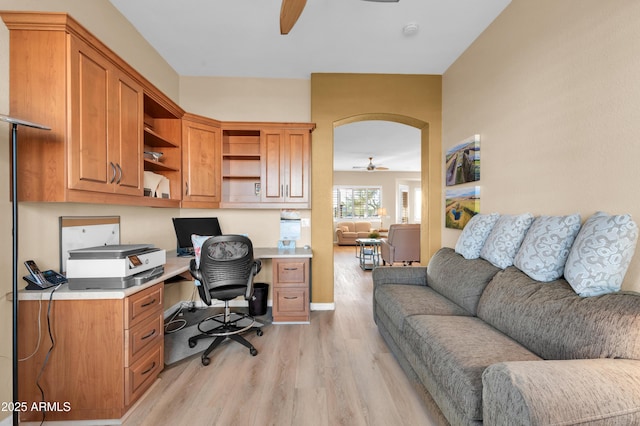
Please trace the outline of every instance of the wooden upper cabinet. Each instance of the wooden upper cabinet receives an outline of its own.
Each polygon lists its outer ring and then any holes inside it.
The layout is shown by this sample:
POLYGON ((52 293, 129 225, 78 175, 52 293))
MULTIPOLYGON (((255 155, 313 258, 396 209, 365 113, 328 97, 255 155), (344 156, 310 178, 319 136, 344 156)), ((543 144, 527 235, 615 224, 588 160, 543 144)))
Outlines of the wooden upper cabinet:
POLYGON ((222 196, 221 207, 236 208, 295 208, 306 209, 310 208, 311 134, 315 127, 314 123, 241 122, 240 122, 222 122, 222 196))
POLYGON ((18 154, 18 200, 25 201, 82 202, 179 207, 181 198, 181 184, 180 119, 184 112, 112 51, 68 15, 64 13, 19 12, 3 11, 0 15, 10 31, 10 115, 51 127, 51 132, 21 127, 18 154), (148 167, 143 152, 147 147, 146 110, 152 111, 156 132, 165 133, 170 147, 163 162, 148 167), (153 199, 144 196, 144 170, 159 168, 168 176, 172 195, 167 199, 153 199))
POLYGON ((70 37, 70 85, 71 135, 69 143, 69 188, 83 190, 101 192, 112 192, 139 196, 143 195, 142 137, 143 121, 143 88, 117 69, 98 52, 78 39, 70 37))
POLYGON ((271 203, 297 204, 299 208, 309 207, 310 197, 310 131, 302 129, 271 129, 262 131, 262 183, 264 187, 262 193, 262 202, 271 203))
POLYGON ((191 114, 185 114, 182 120, 182 171, 184 183, 183 188, 182 207, 203 208, 218 208, 221 200, 221 133, 220 122, 191 114))

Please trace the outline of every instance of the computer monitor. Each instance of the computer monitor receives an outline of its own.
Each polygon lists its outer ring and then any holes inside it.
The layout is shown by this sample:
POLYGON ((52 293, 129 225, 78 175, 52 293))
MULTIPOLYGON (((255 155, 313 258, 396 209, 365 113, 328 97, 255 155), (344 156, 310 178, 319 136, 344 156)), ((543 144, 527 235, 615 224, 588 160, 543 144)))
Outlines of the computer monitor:
POLYGON ((180 256, 188 256, 194 254, 193 246, 191 237, 193 234, 205 236, 216 236, 223 235, 217 217, 200 217, 196 218, 172 218, 177 240, 177 254, 180 256))

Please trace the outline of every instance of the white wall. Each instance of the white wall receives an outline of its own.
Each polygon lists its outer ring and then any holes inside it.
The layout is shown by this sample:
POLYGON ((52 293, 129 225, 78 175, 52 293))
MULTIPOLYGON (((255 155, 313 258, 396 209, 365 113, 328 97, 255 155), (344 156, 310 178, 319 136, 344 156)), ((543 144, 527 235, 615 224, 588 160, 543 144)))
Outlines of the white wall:
MULTIPOLYGON (((494 22, 443 75, 443 152, 471 134, 480 133, 481 140, 481 212, 551 214, 568 214, 579 212, 584 219, 600 209, 613 214, 630 213, 640 222, 640 193, 637 174, 640 145, 637 140, 640 130, 640 54, 640 2, 633 0, 602 1, 598 0, 514 0, 494 22)), ((624 289, 640 290, 640 255, 636 254, 623 285, 624 289)), ((443 229, 442 245, 454 246, 460 231, 443 229)))

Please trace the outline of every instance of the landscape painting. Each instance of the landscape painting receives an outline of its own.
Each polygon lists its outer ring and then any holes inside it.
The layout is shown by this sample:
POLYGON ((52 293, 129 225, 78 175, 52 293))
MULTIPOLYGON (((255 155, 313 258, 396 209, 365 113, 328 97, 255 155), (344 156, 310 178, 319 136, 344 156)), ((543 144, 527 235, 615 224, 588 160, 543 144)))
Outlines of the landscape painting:
POLYGON ((448 150, 445 157, 446 177, 446 186, 450 186, 465 183, 472 182, 480 180, 480 135, 476 134, 448 150))
POLYGON ((451 189, 446 191, 445 216, 446 228, 463 229, 467 222, 475 215, 479 213, 480 209, 480 186, 468 187, 458 189, 451 189))

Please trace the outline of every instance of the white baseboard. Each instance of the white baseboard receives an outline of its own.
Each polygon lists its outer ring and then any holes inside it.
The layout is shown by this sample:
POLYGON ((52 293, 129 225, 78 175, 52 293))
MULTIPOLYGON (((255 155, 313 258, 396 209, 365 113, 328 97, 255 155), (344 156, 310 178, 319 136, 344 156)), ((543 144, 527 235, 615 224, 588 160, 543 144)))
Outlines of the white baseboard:
POLYGON ((311 303, 310 308, 313 311, 334 311, 335 309, 335 303, 311 303))

